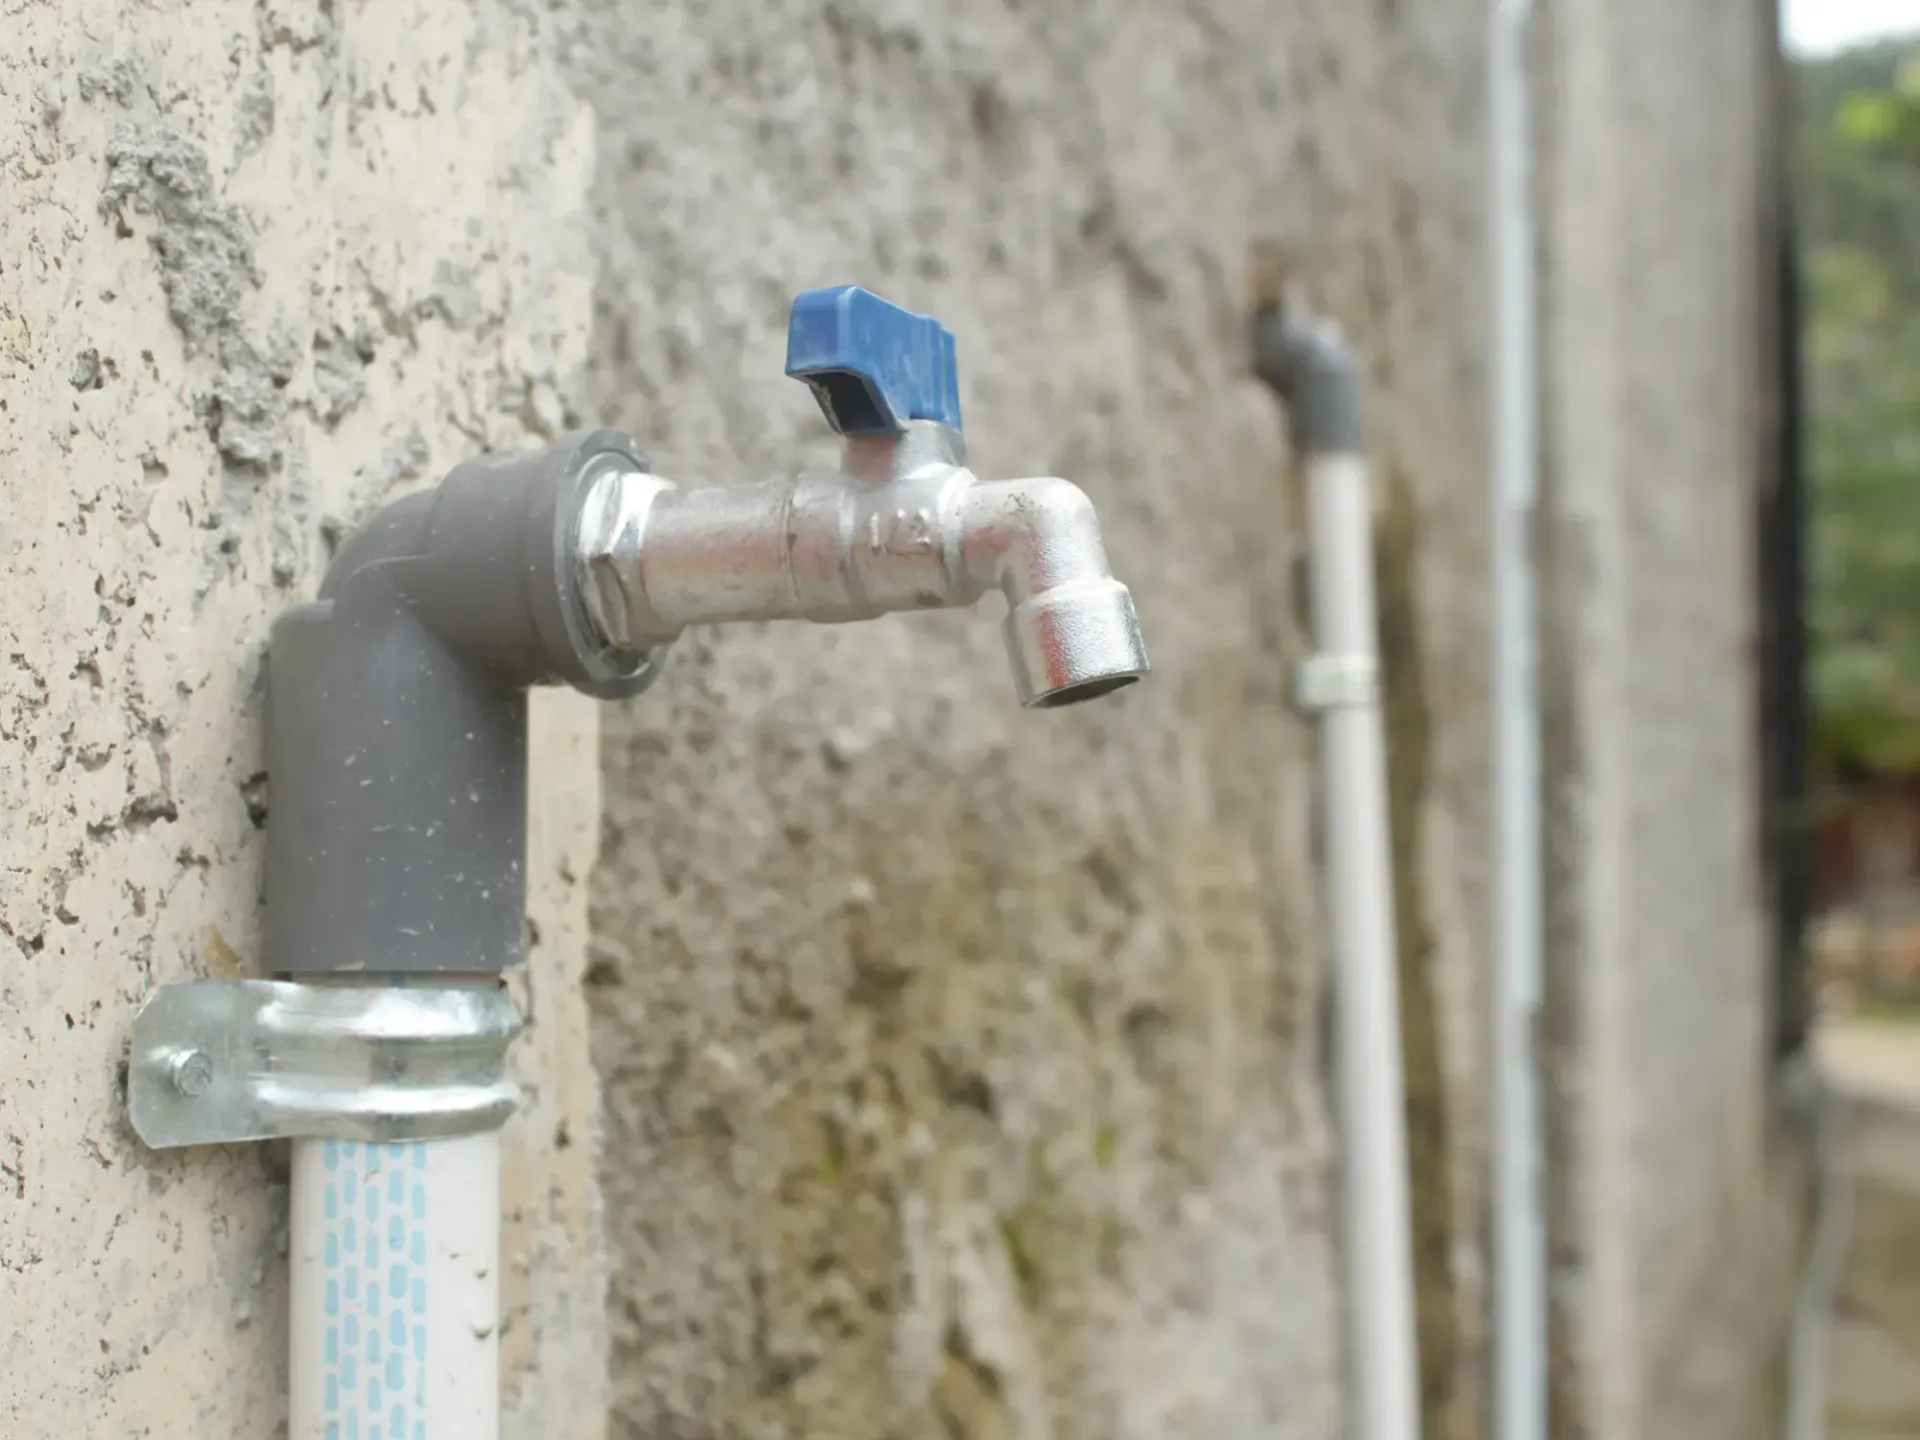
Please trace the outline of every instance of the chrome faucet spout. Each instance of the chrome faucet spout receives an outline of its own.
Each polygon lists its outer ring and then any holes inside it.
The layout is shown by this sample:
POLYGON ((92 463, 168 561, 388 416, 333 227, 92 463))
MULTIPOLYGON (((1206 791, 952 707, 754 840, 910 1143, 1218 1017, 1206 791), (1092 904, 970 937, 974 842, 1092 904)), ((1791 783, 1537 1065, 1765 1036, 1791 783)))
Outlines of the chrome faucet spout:
POLYGON ((1094 506, 1077 486, 1056 478, 983 482, 951 459, 958 452, 942 425, 915 420, 896 443, 849 442, 848 471, 745 486, 684 489, 638 469, 611 470, 599 479, 585 501, 579 558, 590 614, 609 644, 634 655, 668 643, 688 625, 760 620, 857 621, 893 612, 969 606, 995 588, 1007 598, 1006 640, 1018 698, 1027 707, 1052 707, 1110 692, 1143 676, 1150 669, 1131 596, 1110 572, 1094 506))
POLYGON ((935 320, 903 311, 851 286, 798 297, 789 342, 788 372, 807 381, 844 443, 840 470, 745 486, 684 488, 637 468, 610 468, 597 479, 583 503, 576 560, 589 619, 609 648, 636 657, 666 645, 687 625, 772 620, 844 623, 894 612, 968 606, 995 588, 1008 600, 1005 636, 1017 694, 1023 706, 1048 709, 1108 693, 1146 676, 1150 667, 1132 597, 1110 571, 1096 511, 1086 493, 1062 478, 982 481, 965 467, 951 336, 935 320))

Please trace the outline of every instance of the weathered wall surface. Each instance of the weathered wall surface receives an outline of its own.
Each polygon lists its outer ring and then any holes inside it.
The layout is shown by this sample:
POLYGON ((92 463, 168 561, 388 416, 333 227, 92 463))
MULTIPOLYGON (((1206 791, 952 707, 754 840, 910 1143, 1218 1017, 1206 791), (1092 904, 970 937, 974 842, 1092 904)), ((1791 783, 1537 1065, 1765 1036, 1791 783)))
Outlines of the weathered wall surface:
POLYGON ((1249 246, 1262 237, 1290 244, 1317 299, 1355 332, 1377 382, 1389 613, 1420 1172, 1433 1436, 1476 1434, 1478 1178, 1474 1077, 1484 853, 1479 460, 1479 7, 832 3, 587 6, 578 69, 600 100, 599 232, 604 264, 591 386, 595 415, 641 435, 665 474, 693 481, 754 479, 833 452, 808 396, 780 374, 787 297, 799 286, 854 279, 944 318, 957 333, 972 463, 986 475, 1061 473, 1083 482, 1100 507, 1117 571, 1134 587, 1158 673, 1112 702, 1032 716, 1014 707, 993 613, 690 635, 656 690, 606 721, 607 828, 594 888, 594 1051, 606 1088, 617 1434, 622 1436, 1323 1437, 1339 1426, 1340 1328, 1319 1023, 1325 989, 1310 851, 1311 735, 1284 707, 1284 673, 1298 654, 1283 432, 1271 400, 1244 372, 1249 246))
MULTIPOLYGON (((0 1034, 0 1316, 0 1417, 8 1434, 273 1434, 282 1416, 284 1162, 272 1147, 156 1157, 125 1131, 117 1072, 132 1011, 150 984, 247 968, 258 936, 260 650, 274 610, 311 592, 342 528, 477 449, 531 443, 579 421, 626 426, 680 479, 749 479, 832 454, 810 400, 779 373, 786 300, 801 286, 852 278, 942 317, 958 332, 972 458, 984 474, 1066 473, 1093 493, 1146 624, 1159 673, 1110 703, 1040 716, 1016 711, 992 614, 690 635, 654 693, 614 713, 551 695, 536 704, 525 1108, 509 1135, 507 1436, 617 1436, 1322 1437, 1342 1411, 1309 732, 1283 705, 1285 668, 1301 653, 1282 424, 1243 358, 1250 247, 1274 239, 1366 356, 1373 388, 1427 1435, 1482 1433, 1486 776, 1481 4, 1408 5, 775 3, 0 0, 0 511, 6 518, 0 681, 0 1034)), ((1590 1434, 1710 1434, 1765 1346, 1749 1326, 1704 1349, 1696 1316, 1766 1312, 1710 1286, 1705 1237, 1745 1233, 1764 1174, 1746 658, 1743 249, 1752 32, 1733 0, 1622 16, 1564 0, 1553 232, 1557 637, 1590 663, 1554 671, 1564 973, 1576 975, 1558 1130, 1578 1224, 1561 1228, 1563 1321, 1590 1434)))
MULTIPOLYGON (((400 487, 433 477, 477 447, 527 444, 567 422, 562 387, 586 355, 592 280, 579 219, 591 174, 592 130, 584 106, 559 83, 546 20, 489 3, 8 3, 0 7, 0 628, 0 811, 0 1318, 0 1430, 10 1436, 272 1435, 284 1419, 284 1148, 154 1155, 126 1129, 119 1076, 130 1015, 151 984, 251 967, 257 946, 260 836, 272 804, 260 771, 261 660, 267 622, 280 605, 312 595, 332 539, 400 487)), ((603 1369, 592 1164, 593 1089, 584 1062, 584 887, 596 840, 595 712, 584 703, 544 699, 537 710, 530 1001, 536 1023, 519 1055, 533 1095, 510 1135, 505 1362, 509 1414, 536 1418, 541 1435, 600 1433, 603 1369)))
POLYGON ((1289 241, 1318 300, 1355 330, 1378 384, 1407 965, 1431 1414, 1471 1427, 1477 1307, 1473 1085, 1479 810, 1475 315, 1474 150, 1477 19, 1468 7, 1273 20, 1251 4, 1178 19, 1118 5, 1063 22, 1009 7, 755 8, 183 4, 10 5, 0 111, 0 481, 7 489, 4 926, 19 956, 0 973, 10 1046, 0 1064, 0 1309, 37 1322, 6 1327, 1 1407, 12 1433, 272 1433, 282 1410, 284 1179, 273 1147, 160 1158, 125 1132, 117 1072, 130 1013, 150 984, 246 968, 258 929, 260 652, 271 613, 313 590, 333 539, 382 500, 477 448, 528 443, 580 418, 628 423, 676 474, 738 478, 828 452, 806 397, 776 374, 787 295, 847 275, 944 314, 960 333, 976 458, 987 473, 1058 470, 1088 483, 1147 616, 1161 674, 1126 701, 1077 715, 1016 714, 988 616, 810 633, 693 636, 661 689, 617 722, 603 759, 618 794, 600 833, 594 711, 550 696, 537 708, 528 1107, 511 1132, 507 1433, 597 1433, 605 1416, 594 1077, 584 1063, 584 887, 599 847, 594 1049, 615 1122, 604 1166, 620 1251, 613 1293, 621 1433, 922 1432, 934 1417, 956 1433, 1325 1433, 1339 1404, 1306 730, 1282 706, 1284 667, 1299 654, 1279 417, 1242 366, 1247 249, 1257 237, 1289 241))
POLYGON ((1756 351, 1773 276, 1762 270, 1767 179, 1760 170, 1772 80, 1770 15, 1750 0, 1682 6, 1556 0, 1542 42, 1553 102, 1546 118, 1550 486, 1543 529, 1549 596, 1546 666, 1554 811, 1552 961, 1558 1366, 1556 1435, 1740 1437, 1771 1433, 1794 1252, 1795 1154, 1773 1111, 1768 1054, 1752 575, 1764 392, 1773 359, 1756 351))

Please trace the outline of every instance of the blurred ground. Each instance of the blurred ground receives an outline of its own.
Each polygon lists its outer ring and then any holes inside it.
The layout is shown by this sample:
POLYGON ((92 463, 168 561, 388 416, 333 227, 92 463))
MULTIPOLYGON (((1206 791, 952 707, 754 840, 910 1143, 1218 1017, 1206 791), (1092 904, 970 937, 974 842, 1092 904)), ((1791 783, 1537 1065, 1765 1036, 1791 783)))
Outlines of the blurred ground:
POLYGON ((1827 1440, 1902 1440, 1920 1436, 1920 1007, 1908 1015, 1889 1010, 1865 1010, 1824 1020, 1816 1041, 1822 1071, 1845 1100, 1842 1154, 1846 1184, 1840 1189, 1850 1213, 1845 1254, 1832 1309, 1828 1351, 1827 1440))

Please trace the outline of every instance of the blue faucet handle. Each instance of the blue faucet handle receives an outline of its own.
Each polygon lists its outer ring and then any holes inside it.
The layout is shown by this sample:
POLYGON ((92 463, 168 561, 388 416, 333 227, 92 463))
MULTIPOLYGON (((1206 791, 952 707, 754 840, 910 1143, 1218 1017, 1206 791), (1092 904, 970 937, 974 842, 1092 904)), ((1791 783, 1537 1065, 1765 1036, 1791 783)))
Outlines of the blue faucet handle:
POLYGON ((938 421, 959 432, 961 425, 954 337, 936 318, 905 310, 860 287, 848 285, 805 291, 795 297, 790 312, 786 373, 809 385, 833 429, 847 437, 898 434, 914 419, 938 421))

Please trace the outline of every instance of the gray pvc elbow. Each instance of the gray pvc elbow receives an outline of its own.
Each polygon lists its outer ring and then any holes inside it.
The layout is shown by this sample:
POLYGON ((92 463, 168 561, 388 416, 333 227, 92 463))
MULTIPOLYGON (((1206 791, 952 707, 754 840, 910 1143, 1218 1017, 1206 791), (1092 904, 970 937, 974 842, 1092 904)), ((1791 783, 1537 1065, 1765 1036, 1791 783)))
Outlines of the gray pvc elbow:
POLYGON ((1254 370, 1286 403, 1293 444, 1302 455, 1364 454, 1363 387, 1358 360, 1336 327, 1292 307, 1268 305, 1254 313, 1250 338, 1254 370))
POLYGON ((294 607, 275 621, 270 641, 267 758, 272 788, 267 853, 266 969, 271 973, 499 973, 524 963, 527 686, 561 682, 605 698, 639 692, 655 676, 658 654, 625 655, 603 644, 588 620, 573 560, 581 494, 607 466, 644 471, 647 460, 625 435, 601 431, 570 436, 542 451, 468 461, 432 490, 396 501, 360 528, 336 555, 317 602, 294 607))

